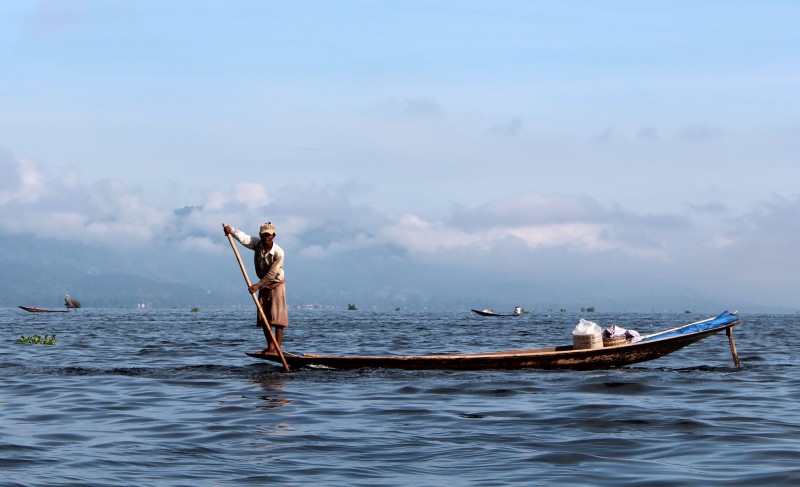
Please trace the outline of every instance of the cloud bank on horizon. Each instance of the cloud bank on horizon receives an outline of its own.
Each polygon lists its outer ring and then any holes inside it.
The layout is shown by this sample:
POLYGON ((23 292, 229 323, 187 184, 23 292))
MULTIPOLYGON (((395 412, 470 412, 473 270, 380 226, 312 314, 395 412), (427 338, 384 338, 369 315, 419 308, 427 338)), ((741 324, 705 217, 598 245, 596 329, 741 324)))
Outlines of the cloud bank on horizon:
MULTIPOLYGON (((672 213, 650 214, 602 205, 590 197, 532 193, 522 193, 468 207, 455 207, 440 217, 411 213, 393 214, 352 202, 349 186, 320 189, 287 187, 272 191, 260 183, 242 182, 224 191, 212 191, 197 205, 180 208, 166 207, 148 195, 148 190, 111 179, 86 185, 66 175, 59 179, 40 172, 33 162, 4 156, 0 161, 4 174, 17 174, 0 188, 0 228, 4 234, 33 236, 37 239, 134 249, 176 247, 197 256, 197 260, 227 258, 227 242, 220 235, 223 220, 253 234, 263 221, 269 219, 278 225, 281 245, 290 250, 293 261, 332 261, 346 255, 376 255, 413 265, 426 265, 442 271, 474 269, 476 284, 484 278, 507 276, 510 280, 568 277, 623 283, 633 289, 652 278, 683 282, 709 293, 779 305, 793 303, 800 265, 796 250, 800 242, 800 228, 796 216, 800 210, 800 197, 786 198, 775 196, 744 213, 734 213, 723 204, 704 207, 682 206, 672 213)), ((387 282, 398 276, 386 275, 387 282)))
POLYGON ((342 255, 369 255, 441 270, 474 268, 477 283, 482 275, 537 279, 558 275, 637 283, 653 275, 736 299, 795 307, 800 274, 796 153, 800 147, 797 44, 800 7, 778 1, 755 4, 722 2, 521 4, 516 2, 336 2, 18 2, 4 7, 0 45, 14 74, 0 94, 0 233, 142 249, 169 245, 214 258, 226 251, 227 242, 220 238, 222 221, 252 232, 265 220, 273 220, 292 259, 331 261, 342 255))

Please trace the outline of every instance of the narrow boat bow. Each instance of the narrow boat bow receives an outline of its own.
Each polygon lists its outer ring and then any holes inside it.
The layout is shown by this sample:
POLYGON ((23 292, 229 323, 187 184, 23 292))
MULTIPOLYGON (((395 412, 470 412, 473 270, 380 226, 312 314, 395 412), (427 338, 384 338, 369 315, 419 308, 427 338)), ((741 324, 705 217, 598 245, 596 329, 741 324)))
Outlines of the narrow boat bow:
POLYGON ((62 313, 70 311, 68 310, 60 310, 46 309, 30 306, 18 306, 19 308, 29 312, 50 313, 62 313))

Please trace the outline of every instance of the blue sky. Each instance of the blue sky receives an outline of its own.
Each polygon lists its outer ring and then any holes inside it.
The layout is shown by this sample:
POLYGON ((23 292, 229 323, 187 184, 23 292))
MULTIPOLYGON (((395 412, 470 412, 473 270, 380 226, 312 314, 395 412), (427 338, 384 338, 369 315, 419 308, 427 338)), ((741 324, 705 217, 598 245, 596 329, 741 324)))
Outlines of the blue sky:
POLYGON ((67 242, 120 243, 141 249, 170 245, 216 259, 227 251, 219 230, 222 220, 253 232, 262 221, 272 219, 291 258, 306 262, 377 253, 406 264, 447 271, 476 268, 475 279, 529 276, 531 280, 583 273, 636 288, 648 275, 691 284, 731 301, 753 299, 777 305, 800 306, 795 291, 800 283, 797 155, 800 151, 800 54, 800 4, 786 1, 605 2, 427 1, 7 1, 0 8, 0 52, 5 74, 0 82, 0 234, 57 236, 67 242), (173 212, 185 206, 198 207, 188 215, 173 212))

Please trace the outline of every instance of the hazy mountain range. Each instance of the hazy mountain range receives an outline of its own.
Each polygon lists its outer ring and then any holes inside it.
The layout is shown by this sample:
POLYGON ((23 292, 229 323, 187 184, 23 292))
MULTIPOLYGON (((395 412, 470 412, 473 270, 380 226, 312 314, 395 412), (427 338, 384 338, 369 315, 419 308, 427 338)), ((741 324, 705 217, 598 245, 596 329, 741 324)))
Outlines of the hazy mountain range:
MULTIPOLYGON (((605 311, 694 311, 711 313, 731 308, 752 312, 795 312, 791 309, 763 306, 757 303, 730 303, 708 291, 700 291, 689 286, 655 279, 623 285, 596 276, 592 278, 571 275, 542 277, 519 275, 512 279, 486 278, 476 287, 468 269, 446 270, 428 266, 415 266, 374 255, 358 255, 325 262, 293 262, 287 265, 287 296, 290 306, 313 304, 345 308, 350 302, 361 308, 448 309, 491 308, 497 310, 509 310, 518 305, 530 310, 561 309, 576 311, 586 306, 605 311)), ((136 307, 143 304, 157 308, 196 307, 207 308, 253 306, 234 254, 211 257, 205 254, 192 255, 169 248, 127 250, 70 243, 4 238, 0 243, 0 271, 3 277, 0 307, 27 305, 43 307, 61 307, 66 293, 79 300, 84 307, 136 307)), ((254 278, 247 250, 241 253, 249 275, 254 278)))

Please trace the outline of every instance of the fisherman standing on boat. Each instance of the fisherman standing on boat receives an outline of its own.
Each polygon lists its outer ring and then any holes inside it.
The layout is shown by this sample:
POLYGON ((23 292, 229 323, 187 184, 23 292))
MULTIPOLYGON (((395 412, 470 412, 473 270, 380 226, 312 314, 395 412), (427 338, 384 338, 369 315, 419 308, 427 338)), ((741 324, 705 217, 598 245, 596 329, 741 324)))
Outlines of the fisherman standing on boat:
MULTIPOLYGON (((266 315, 269 324, 275 328, 275 340, 280 348, 282 343, 284 328, 288 326, 288 312, 285 295, 284 256, 284 250, 274 242, 276 235, 275 227, 270 221, 260 226, 258 239, 228 225, 224 226, 225 235, 231 235, 244 246, 254 251, 254 261, 256 273, 260 280, 249 287, 249 292, 254 293, 258 290, 258 298, 266 315)), ((271 342, 264 353, 271 354, 276 354, 277 350, 271 342)), ((258 326, 265 326, 260 316, 256 316, 258 326)))

